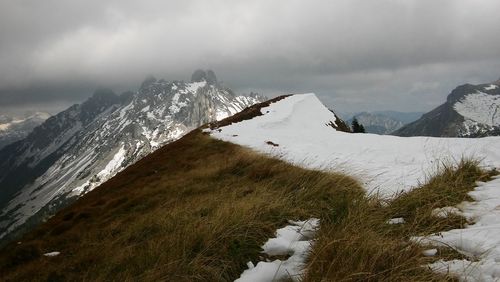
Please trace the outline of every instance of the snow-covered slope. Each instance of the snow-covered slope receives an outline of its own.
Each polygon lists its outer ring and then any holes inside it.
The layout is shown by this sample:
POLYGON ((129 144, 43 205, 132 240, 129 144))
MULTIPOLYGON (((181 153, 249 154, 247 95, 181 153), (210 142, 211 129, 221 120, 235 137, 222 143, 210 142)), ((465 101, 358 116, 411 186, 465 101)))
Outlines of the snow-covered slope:
MULTIPOLYGON (((340 132, 326 125, 331 121, 335 122, 336 116, 325 108, 313 93, 288 97, 261 109, 262 116, 236 123, 210 131, 213 137, 243 145, 303 167, 314 169, 339 171, 358 178, 369 193, 377 193, 382 196, 390 197, 401 191, 410 190, 426 180, 442 163, 456 162, 463 158, 472 158, 480 160, 482 166, 500 169, 500 137, 470 138, 402 137, 367 134, 356 134, 340 132)), ((486 184, 480 183, 479 187, 469 195, 478 202, 470 203, 463 203, 459 208, 464 215, 477 223, 464 229, 450 231, 420 239, 423 243, 442 244, 455 247, 459 251, 476 257, 479 261, 473 262, 466 260, 440 261, 430 266, 437 271, 450 272, 465 281, 498 281, 500 277, 500 230, 498 209, 500 202, 500 178, 486 184)), ((257 271, 249 270, 248 273, 257 271)))
POLYGON ((74 106, 49 119, 25 139, 0 151, 0 207, 3 207, 0 217, 0 238, 27 221, 35 223, 71 201, 96 187, 123 169, 166 143, 176 140, 189 131, 205 123, 226 117, 240 111, 246 107, 260 101, 261 97, 237 96, 229 89, 222 87, 212 76, 209 83, 206 79, 206 72, 200 71, 195 81, 189 83, 177 81, 171 82, 150 78, 145 81, 137 93, 128 93, 118 96, 109 91, 101 90, 83 104, 74 106))
MULTIPOLYGON (((464 117, 466 122, 482 124, 492 127, 500 125, 500 95, 490 95, 480 91, 479 91, 465 95, 465 97, 457 102, 452 106, 460 115, 464 117)), ((496 89, 495 84, 484 88, 491 90, 496 89)))
POLYGON ((314 94, 292 95, 262 109, 263 115, 224 127, 212 132, 213 137, 250 147, 259 151, 277 156, 292 163, 309 168, 340 171, 358 177, 370 193, 378 193, 384 196, 390 196, 402 191, 409 190, 422 182, 444 162, 457 161, 464 157, 474 158, 482 160, 482 165, 490 167, 500 167, 500 137, 490 137, 474 139, 451 138, 415 137, 408 138, 370 134, 352 134, 337 131, 326 125, 337 118, 320 102, 314 94))
MULTIPOLYGON (((327 125, 330 121, 335 122, 336 117, 320 102, 314 94, 302 94, 288 97, 261 109, 262 116, 236 123, 210 131, 213 137, 243 145, 301 166, 314 169, 339 171, 358 178, 364 185, 368 192, 390 197, 401 191, 410 190, 426 180, 442 163, 455 162, 463 158, 474 158, 480 160, 483 167, 500 168, 500 137, 489 137, 472 139, 423 137, 401 137, 366 134, 351 134, 337 131, 327 125)), ((464 203, 461 208, 466 216, 478 222, 463 230, 454 230, 421 240, 442 242, 477 256, 479 262, 472 263, 466 260, 460 261, 439 262, 431 266, 438 271, 450 271, 465 280, 472 278, 482 281, 496 281, 500 276, 500 264, 498 255, 500 251, 500 227, 498 223, 498 205, 500 201, 498 194, 499 182, 495 180, 490 184, 486 184, 471 192, 471 196, 479 202, 475 203, 464 203)))
POLYGON ((19 118, 12 117, 4 115, 0 115, 0 149, 7 145, 24 138, 37 126, 41 124, 50 117, 50 114, 42 112, 35 112, 35 113, 19 118))
POLYGON ((473 137, 496 136, 500 135, 500 88, 497 82, 489 84, 484 84, 476 85, 466 84, 455 88, 448 97, 446 102, 437 108, 424 115, 418 120, 405 126, 394 132, 395 135, 402 136, 426 136, 461 137, 473 137))

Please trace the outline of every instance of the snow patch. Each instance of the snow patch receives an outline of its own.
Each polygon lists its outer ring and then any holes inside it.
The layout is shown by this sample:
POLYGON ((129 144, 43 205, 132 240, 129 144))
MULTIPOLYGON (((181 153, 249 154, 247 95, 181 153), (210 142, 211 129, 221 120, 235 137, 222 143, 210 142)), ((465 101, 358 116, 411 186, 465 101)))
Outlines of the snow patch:
POLYGON ((178 113, 180 110, 182 108, 188 105, 187 104, 186 102, 179 102, 179 99, 182 94, 183 96, 183 94, 179 92, 175 94, 172 99, 172 103, 169 109, 172 115, 173 114, 178 113))
POLYGON ((271 256, 284 255, 290 255, 290 257, 284 261, 277 259, 271 262, 259 262, 255 267, 251 261, 247 264, 249 269, 245 270, 235 282, 282 281, 280 280, 291 279, 299 282, 303 273, 306 259, 312 243, 312 239, 319 225, 319 219, 313 218, 305 221, 289 221, 289 225, 276 231, 276 238, 269 239, 263 246, 263 253, 271 256))
POLYGON ((198 91, 198 89, 206 86, 206 81, 199 81, 201 82, 197 82, 187 83, 186 88, 186 90, 194 94, 198 91))
POLYGON ((387 220, 387 222, 385 223, 393 225, 394 224, 401 224, 405 223, 405 222, 404 218, 400 217, 396 218, 394 218, 387 220))
POLYGON ((121 165, 124 160, 126 155, 126 151, 122 145, 119 150, 114 156, 104 169, 97 174, 99 178, 106 178, 117 171, 121 166, 121 165))
POLYGON ((43 254, 44 256, 49 257, 54 257, 60 255, 60 252, 56 251, 52 252, 50 252, 43 254))
POLYGON ((450 215, 462 215, 462 213, 458 208, 454 207, 444 207, 442 208, 438 208, 434 209, 431 213, 432 216, 434 216, 442 218, 446 218, 450 215))
POLYGON ((77 196, 82 195, 85 191, 86 189, 90 187, 90 185, 89 181, 87 181, 82 184, 78 186, 73 189, 72 190, 69 195, 72 196, 77 196))
POLYGON ((428 249, 423 251, 422 253, 424 256, 431 257, 436 255, 438 251, 438 250, 434 248, 432 249, 428 249))
POLYGON ((228 117, 229 116, 227 112, 223 110, 219 110, 217 111, 216 112, 216 120, 219 121, 220 121, 228 117))

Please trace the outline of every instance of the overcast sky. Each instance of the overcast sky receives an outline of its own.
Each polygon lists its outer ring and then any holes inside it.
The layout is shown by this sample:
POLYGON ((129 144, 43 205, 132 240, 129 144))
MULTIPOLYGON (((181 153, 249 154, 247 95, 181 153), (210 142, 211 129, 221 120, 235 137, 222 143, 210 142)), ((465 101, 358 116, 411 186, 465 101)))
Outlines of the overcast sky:
POLYGON ((449 92, 458 84, 494 81, 500 76, 500 0, 388 0, 262 1, 174 1, 30 0, 0 0, 0 113, 31 108, 42 110, 57 111, 72 103, 84 101, 96 87, 110 87, 116 91, 135 90, 148 73, 169 80, 188 80, 195 68, 209 68, 215 71, 219 79, 239 93, 256 91, 271 97, 284 93, 315 92, 325 104, 343 112, 369 110, 427 111, 442 103, 449 92))

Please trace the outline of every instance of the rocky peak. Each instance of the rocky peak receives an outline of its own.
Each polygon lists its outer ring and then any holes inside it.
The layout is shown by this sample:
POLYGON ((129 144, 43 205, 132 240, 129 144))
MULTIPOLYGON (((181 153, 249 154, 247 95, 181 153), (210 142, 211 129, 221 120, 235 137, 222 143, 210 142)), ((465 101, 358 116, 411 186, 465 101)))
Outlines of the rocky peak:
POLYGON ((205 81, 210 85, 216 85, 217 83, 217 79, 215 73, 211 70, 204 70, 198 69, 192 74, 191 78, 191 82, 198 82, 205 81))
POLYGON ((104 88, 100 88, 95 90, 92 96, 88 101, 104 102, 105 101, 110 100, 114 100, 118 97, 117 96, 111 89, 104 88))
POLYGON ((86 124, 95 118, 99 114, 114 104, 120 103, 120 99, 118 95, 116 95, 113 91, 109 89, 102 88, 96 90, 91 98, 90 98, 81 105, 81 109, 80 118, 83 123, 86 124))

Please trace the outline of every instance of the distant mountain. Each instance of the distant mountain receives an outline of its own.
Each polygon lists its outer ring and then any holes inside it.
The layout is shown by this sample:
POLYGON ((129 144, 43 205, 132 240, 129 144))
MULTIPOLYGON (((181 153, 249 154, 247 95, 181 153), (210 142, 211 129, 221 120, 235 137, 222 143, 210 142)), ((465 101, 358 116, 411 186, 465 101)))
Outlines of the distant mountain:
POLYGON ((409 112, 389 111, 375 111, 370 113, 374 114, 386 116, 396 120, 400 121, 404 124, 406 124, 414 121, 420 118, 424 113, 425 112, 409 112))
POLYGON ((119 96, 109 90, 103 89, 96 91, 92 97, 83 103, 72 106, 66 110, 50 118, 21 141, 11 144, 0 150, 0 238, 17 229, 24 224, 28 227, 38 222, 58 209, 91 190, 128 166, 165 144, 176 140, 194 128, 211 121, 222 119, 264 99, 260 95, 238 96, 218 82, 213 72, 199 70, 194 73, 192 82, 157 80, 153 77, 147 78, 136 93, 127 92, 119 96))
POLYGON ((391 111, 378 111, 374 112, 363 112, 355 114, 347 121, 350 125, 355 117, 364 127, 367 133, 384 134, 388 134, 400 128, 405 124, 409 122, 413 121, 417 119, 421 116, 421 113, 413 112, 407 113, 403 112, 391 111))
POLYGON ((402 136, 425 136, 448 137, 482 137, 487 136, 500 135, 500 80, 492 83, 476 85, 468 84, 462 85, 454 89, 448 96, 446 102, 428 113, 424 114, 420 119, 401 128, 392 134, 402 136))
POLYGON ((381 114, 377 114, 365 112, 357 114, 348 122, 352 124, 352 121, 355 117, 359 123, 363 125, 367 133, 384 134, 390 133, 397 129, 398 129, 404 125, 403 122, 381 114))
POLYGON ((0 149, 7 145, 24 138, 36 127, 43 123, 46 119, 50 117, 50 114, 42 112, 35 112, 35 113, 19 118, 14 117, 5 115, 0 115, 0 149))

